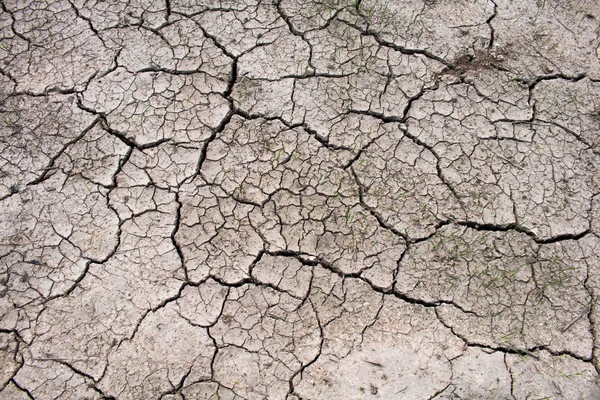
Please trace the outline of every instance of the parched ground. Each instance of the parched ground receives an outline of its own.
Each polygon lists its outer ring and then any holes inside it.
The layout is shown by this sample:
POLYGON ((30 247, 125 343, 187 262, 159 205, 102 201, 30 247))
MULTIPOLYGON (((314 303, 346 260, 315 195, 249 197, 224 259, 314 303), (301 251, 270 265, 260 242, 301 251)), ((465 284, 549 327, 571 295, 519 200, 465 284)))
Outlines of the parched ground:
POLYGON ((600 62, 600 4, 595 0, 128 0, 0 0, 0 399, 143 399, 289 399, 600 399, 600 62))

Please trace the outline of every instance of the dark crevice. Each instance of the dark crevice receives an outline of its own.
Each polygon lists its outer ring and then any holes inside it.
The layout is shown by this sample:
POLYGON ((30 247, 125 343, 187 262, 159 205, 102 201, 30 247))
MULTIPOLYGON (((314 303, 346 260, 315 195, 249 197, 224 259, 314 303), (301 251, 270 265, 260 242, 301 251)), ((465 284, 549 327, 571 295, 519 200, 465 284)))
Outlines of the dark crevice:
POLYGON ((505 352, 503 359, 504 364, 507 371, 509 375, 510 381, 510 393, 512 398, 516 400, 515 393, 515 383, 512 370, 509 365, 508 363, 507 356, 508 356, 505 352))
MULTIPOLYGON (((23 185, 27 186, 33 186, 42 183, 52 176, 53 172, 56 168, 55 165, 56 161, 60 158, 69 147, 78 142, 92 129, 100 122, 99 118, 96 118, 89 126, 82 130, 82 131, 79 135, 65 143, 60 150, 56 152, 56 154, 51 157, 47 165, 42 169, 42 172, 37 178, 23 185)), ((9 197, 20 192, 17 189, 8 194, 0 197, 0 202, 9 197)))
POLYGON ((492 22, 496 17, 498 13, 498 7, 497 3, 493 0, 491 0, 494 6, 493 13, 486 21, 486 23, 489 27, 490 31, 490 39, 489 43, 488 48, 492 48, 494 46, 495 36, 495 30, 492 24, 492 22))
POLYGON ((14 377, 9 381, 11 382, 22 392, 26 394, 29 399, 35 400, 35 398, 29 390, 23 386, 22 386, 16 381, 14 377))
POLYGON ((488 345, 472 341, 463 335, 457 332, 453 326, 444 321, 444 320, 440 315, 438 310, 436 309, 436 315, 441 324, 443 325, 451 331, 453 335, 462 340, 467 346, 489 350, 506 354, 511 354, 532 357, 540 361, 540 357, 534 352, 539 351, 546 351, 551 355, 556 357, 559 356, 568 356, 570 357, 586 363, 592 363, 592 357, 583 357, 570 351, 564 350, 559 351, 551 350, 547 345, 540 345, 529 348, 520 348, 515 346, 505 345, 488 345))
POLYGON ((229 123, 234 115, 235 114, 232 105, 230 110, 218 126, 214 129, 212 129, 212 132, 209 138, 204 141, 200 154, 196 169, 196 174, 202 175, 201 172, 202 167, 206 159, 207 154, 210 143, 212 143, 219 133, 221 133, 229 123))
POLYGON ((421 55, 438 62, 454 70, 454 66, 443 58, 436 55, 426 50, 420 49, 407 48, 385 40, 380 36, 379 32, 367 28, 363 28, 355 24, 348 21, 340 20, 344 23, 360 32, 362 35, 367 36, 373 37, 380 46, 392 49, 406 55, 421 55))
POLYGON ((80 109, 98 117, 99 122, 103 130, 122 141, 126 145, 141 151, 148 149, 157 147, 172 140, 169 138, 163 138, 156 141, 143 144, 139 144, 134 140, 128 137, 123 133, 111 128, 107 118, 106 114, 97 111, 84 105, 82 99, 79 95, 77 101, 77 105, 80 109))
POLYGON ((171 2, 170 0, 165 0, 166 15, 166 19, 168 23, 172 13, 171 2))
POLYGON ((322 353, 325 339, 324 328, 316 312, 316 308, 309 299, 309 301, 315 313, 320 335, 320 341, 317 353, 310 361, 303 365, 289 378, 289 388, 288 395, 297 395, 300 399, 302 398, 295 393, 294 379, 295 381, 297 379, 302 380, 303 375, 304 371, 316 362, 320 357, 322 353))
POLYGON ((448 389, 451 385, 451 383, 448 383, 447 385, 440 389, 435 392, 428 400, 433 400, 448 389))
POLYGON ((189 281, 188 272, 187 268, 185 264, 185 260, 183 252, 181 247, 176 239, 177 232, 179 231, 181 223, 181 210, 183 206, 180 200, 179 196, 179 192, 174 192, 176 204, 177 202, 177 207, 175 213, 175 218, 173 231, 172 231, 170 236, 172 244, 176 251, 178 255, 179 259, 181 263, 181 267, 183 270, 186 281, 189 281))

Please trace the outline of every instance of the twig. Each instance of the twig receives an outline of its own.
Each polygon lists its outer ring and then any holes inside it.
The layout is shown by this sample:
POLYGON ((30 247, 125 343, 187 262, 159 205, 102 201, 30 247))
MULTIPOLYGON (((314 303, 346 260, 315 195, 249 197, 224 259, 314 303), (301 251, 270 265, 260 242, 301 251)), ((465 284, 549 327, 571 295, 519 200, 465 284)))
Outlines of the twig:
POLYGON ((366 360, 363 360, 363 361, 376 367, 382 368, 384 367, 383 365, 379 363, 366 360))
POLYGON ((567 325, 561 330, 561 333, 564 333, 570 328, 580 319, 584 316, 589 313, 591 307, 591 303, 590 305, 588 305, 582 313, 575 318, 567 325))

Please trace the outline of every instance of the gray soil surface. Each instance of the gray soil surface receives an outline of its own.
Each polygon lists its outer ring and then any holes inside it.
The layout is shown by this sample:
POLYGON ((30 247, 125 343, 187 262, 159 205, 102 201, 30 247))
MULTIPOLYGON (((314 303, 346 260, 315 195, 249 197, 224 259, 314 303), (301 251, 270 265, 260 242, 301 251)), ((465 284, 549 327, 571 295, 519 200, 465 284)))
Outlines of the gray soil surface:
POLYGON ((0 0, 0 399, 228 400, 479 399, 600 399, 600 98, 600 4, 595 0, 106 0, 0 0))

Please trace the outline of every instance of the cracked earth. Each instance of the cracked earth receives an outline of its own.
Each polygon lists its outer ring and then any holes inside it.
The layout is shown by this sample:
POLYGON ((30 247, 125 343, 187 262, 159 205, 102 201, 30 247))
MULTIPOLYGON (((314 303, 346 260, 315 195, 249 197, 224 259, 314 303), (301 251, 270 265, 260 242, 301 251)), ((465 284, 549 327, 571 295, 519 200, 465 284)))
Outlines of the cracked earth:
POLYGON ((321 0, 129 0, 0 0, 0 399, 289 399, 600 399, 600 108, 600 5, 594 0, 321 0))

